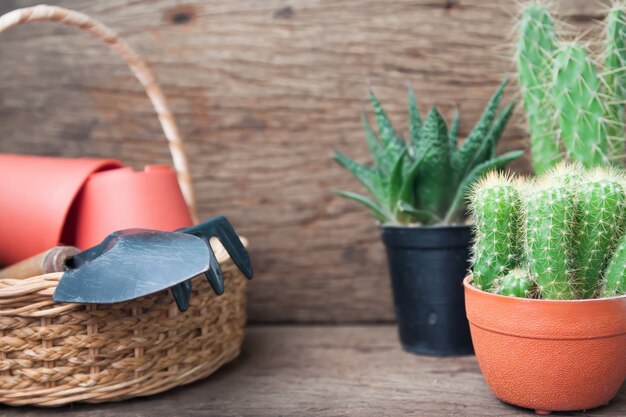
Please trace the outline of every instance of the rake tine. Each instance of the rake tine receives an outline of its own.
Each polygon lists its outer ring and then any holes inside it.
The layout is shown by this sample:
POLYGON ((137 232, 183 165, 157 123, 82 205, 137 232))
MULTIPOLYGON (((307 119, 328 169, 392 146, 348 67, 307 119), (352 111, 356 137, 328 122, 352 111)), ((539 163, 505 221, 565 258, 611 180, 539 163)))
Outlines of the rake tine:
POLYGON ((243 245, 234 229, 227 219, 223 216, 218 216, 202 224, 182 230, 186 233, 195 235, 204 238, 210 248, 210 237, 217 237, 220 241, 230 256, 234 263, 248 279, 252 279, 253 275, 252 267, 248 252, 243 245))
POLYGON ((187 280, 170 288, 173 297, 179 310, 179 311, 183 312, 187 310, 189 306, 190 299, 192 286, 191 280, 187 280))
POLYGON ((217 295, 222 295, 224 292, 224 285, 223 274, 220 267, 219 263, 210 245, 208 245, 209 253, 209 260, 210 264, 209 268, 205 274, 208 281, 217 295))

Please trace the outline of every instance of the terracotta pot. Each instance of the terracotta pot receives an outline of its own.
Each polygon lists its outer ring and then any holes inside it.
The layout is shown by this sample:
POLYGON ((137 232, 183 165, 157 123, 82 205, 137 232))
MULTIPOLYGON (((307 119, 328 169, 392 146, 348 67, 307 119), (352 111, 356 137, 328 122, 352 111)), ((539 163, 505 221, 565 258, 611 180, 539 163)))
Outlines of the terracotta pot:
POLYGON ((0 264, 10 264, 37 254, 59 243, 67 220, 68 214, 77 194, 92 173, 99 171, 120 167, 120 163, 113 160, 82 158, 75 159, 5 154, 0 154, 0 264))
POLYGON ((145 167, 144 171, 137 172, 127 167, 93 174, 77 198, 70 217, 76 222, 67 228, 63 241, 81 249, 86 249, 99 243, 110 233, 116 230, 131 228, 141 228, 161 230, 173 230, 192 225, 192 220, 177 180, 176 173, 168 165, 153 165, 145 167))
POLYGON ((481 291, 471 285, 471 276, 464 280, 467 314, 476 356, 485 379, 493 393, 503 401, 519 406, 534 409, 538 412, 585 410, 607 404, 616 394, 626 378, 626 296, 598 299, 566 301, 525 299, 501 296, 481 291))

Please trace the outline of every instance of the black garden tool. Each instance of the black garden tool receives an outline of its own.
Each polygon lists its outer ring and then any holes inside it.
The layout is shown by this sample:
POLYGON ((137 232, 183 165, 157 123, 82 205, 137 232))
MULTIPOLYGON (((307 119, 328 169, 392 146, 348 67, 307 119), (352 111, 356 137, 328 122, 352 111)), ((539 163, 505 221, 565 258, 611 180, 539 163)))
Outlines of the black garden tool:
POLYGON ((225 217, 220 216, 198 225, 172 232, 168 232, 140 229, 130 229, 118 231, 111 234, 101 243, 68 259, 66 263, 66 270, 53 295, 54 300, 58 302, 99 303, 112 303, 126 301, 154 293, 169 288, 180 311, 188 309, 191 292, 191 278, 204 273, 216 294, 221 295, 224 291, 223 275, 216 257, 210 245, 210 238, 218 238, 235 264, 249 280, 253 274, 249 256, 232 226, 225 217))
MULTIPOLYGON (((224 291, 224 286, 223 275, 216 257, 210 244, 210 240, 214 237, 219 240, 237 267, 244 275, 247 279, 252 279, 253 275, 252 265, 248 253, 231 224, 225 216, 219 216, 201 224, 178 230, 180 232, 201 238, 205 243, 209 252, 210 267, 204 274, 217 295, 222 295, 224 291)), ((191 281, 188 280, 172 288, 172 292, 175 298, 180 294, 180 298, 188 303, 191 291, 191 281)))

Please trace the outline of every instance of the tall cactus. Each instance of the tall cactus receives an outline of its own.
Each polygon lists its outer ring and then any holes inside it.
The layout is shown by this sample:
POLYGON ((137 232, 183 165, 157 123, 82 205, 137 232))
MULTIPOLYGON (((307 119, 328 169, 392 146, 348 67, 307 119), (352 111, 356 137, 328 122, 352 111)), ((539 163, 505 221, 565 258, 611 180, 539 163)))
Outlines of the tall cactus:
POLYGON ((595 168, 578 187, 578 209, 576 245, 576 274, 577 294, 579 298, 591 298, 598 290, 598 280, 607 262, 609 256, 613 251, 619 238, 624 233, 626 196, 624 186, 624 177, 616 170, 601 168, 595 168))
POLYGON ((609 297, 626 294, 626 235, 623 235, 606 269, 602 283, 600 297, 609 297))
POLYGON ((607 104, 608 119, 607 130, 610 148, 610 152, 613 157, 623 157, 625 151, 624 124, 624 100, 626 100, 626 25, 624 7, 620 4, 615 4, 607 14, 605 31, 606 35, 604 57, 604 80, 609 96, 616 98, 607 104))
POLYGON ((521 252, 519 232, 520 228, 520 201, 519 194, 509 176, 493 172, 486 176, 476 185, 471 198, 471 209, 473 213, 475 222, 475 237, 472 262, 476 286, 486 291, 491 290, 496 280, 506 275, 508 271, 516 265, 519 260, 521 252))
POLYGON ((533 2, 526 5, 520 20, 516 55, 519 82, 528 119, 533 165, 538 175, 561 160, 561 147, 566 151, 568 159, 582 163, 586 167, 605 165, 622 156, 624 149, 624 102, 626 98, 625 77, 626 52, 625 48, 624 5, 617 1, 606 17, 606 36, 603 66, 601 73, 596 70, 596 65, 584 46, 575 42, 559 43, 554 23, 546 6, 533 2))
POLYGON ((604 64, 605 70, 604 79, 609 88, 619 97, 623 99, 626 98, 626 16, 623 4, 615 4, 611 9, 607 15, 605 33, 606 35, 604 57, 604 64))
POLYGON ((523 194, 523 202, 525 226, 525 252, 527 257, 532 278, 537 283, 537 292, 542 298, 553 299, 575 299, 573 243, 575 230, 576 210, 575 188, 568 182, 577 175, 576 168, 569 165, 559 165, 534 183, 530 184, 523 194))
POLYGON ((575 43, 567 43, 562 46, 556 55, 554 62, 553 94, 559 119, 561 139, 568 153, 573 160, 580 162, 587 167, 609 164, 608 154, 607 133, 605 122, 606 111, 600 98, 600 87, 601 83, 593 63, 589 58, 584 47, 575 43))
POLYGON ((557 49, 557 37, 554 27, 554 23, 547 9, 538 5, 531 4, 524 9, 519 25, 519 33, 516 52, 519 81, 522 92, 523 103, 526 111, 530 133, 532 160, 535 171, 540 174, 557 163, 562 158, 556 133, 554 101, 549 88, 551 84, 553 75, 553 56, 557 49))

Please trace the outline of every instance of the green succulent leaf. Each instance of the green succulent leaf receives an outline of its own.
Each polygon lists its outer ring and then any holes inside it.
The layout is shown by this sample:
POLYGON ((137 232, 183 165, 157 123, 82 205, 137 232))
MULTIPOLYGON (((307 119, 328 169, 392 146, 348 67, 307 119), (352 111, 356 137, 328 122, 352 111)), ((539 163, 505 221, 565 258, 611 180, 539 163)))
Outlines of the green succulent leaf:
POLYGON ((499 113, 484 141, 472 160, 467 167, 467 171, 463 172, 461 178, 463 178, 477 165, 495 157, 496 155, 496 148, 504 130, 515 108, 516 102, 512 101, 507 105, 503 111, 499 113))
POLYGON ((374 197, 374 198, 380 202, 384 202, 388 200, 382 183, 381 178, 376 170, 368 166, 356 162, 352 160, 344 154, 338 151, 335 151, 334 159, 341 165, 353 174, 374 197))
POLYGON ((439 215, 445 212, 450 199, 450 190, 452 183, 450 168, 450 156, 448 130, 444 120, 437 108, 433 106, 427 116, 421 131, 420 145, 418 151, 423 154, 430 147, 429 155, 420 165, 416 180, 416 206, 439 215))
POLYGON ((463 178, 470 169, 470 167, 480 149, 482 144, 486 139, 488 133, 492 126, 494 120, 505 88, 508 82, 505 78, 489 101, 481 117, 477 123, 463 143, 459 150, 454 155, 452 161, 452 166, 458 178, 463 178))
POLYGON ((423 224, 433 224, 440 223, 441 219, 436 215, 428 210, 424 210, 418 209, 413 206, 402 201, 398 201, 398 210, 404 213, 410 214, 412 216, 418 221, 423 224))
POLYGON ((404 160, 407 152, 403 152, 400 156, 395 162, 392 169, 391 173, 389 177, 389 207, 392 208, 396 207, 398 201, 402 190, 403 180, 403 176, 404 160))
POLYGON ((507 124, 515 109, 517 102, 514 100, 508 104, 502 112, 500 112, 493 125, 488 135, 489 142, 491 146, 489 156, 489 158, 494 158, 496 154, 496 149, 503 132, 507 124))
POLYGON ((502 169, 509 163, 523 155, 523 150, 516 150, 504 154, 480 164, 475 167, 464 179, 458 188, 453 200, 445 217, 444 222, 447 223, 454 221, 460 217, 463 213, 462 212, 466 198, 466 195, 475 181, 479 179, 488 172, 494 169, 502 169))
POLYGON ((386 153, 395 158, 402 152, 406 145, 399 137, 394 130, 391 122, 373 91, 370 91, 370 100, 373 107, 378 129, 378 132, 382 143, 386 153))
POLYGON ((383 147, 373 129, 364 110, 361 114, 362 123, 365 133, 366 141, 373 158, 375 166, 385 174, 389 174, 389 163, 383 147))
POLYGON ((361 204, 370 210, 375 218, 381 222, 385 223, 393 221, 383 208, 365 196, 360 194, 347 191, 339 190, 335 190, 334 192, 339 195, 343 197, 361 204))
POLYGON ((420 131, 422 127, 422 122, 420 113, 417 104, 414 92, 410 87, 408 92, 409 110, 409 130, 413 147, 416 148, 418 147, 420 135, 420 131))
POLYGON ((416 157, 405 170, 402 186, 399 196, 399 201, 412 205, 415 203, 415 180, 421 165, 430 152, 432 146, 429 146, 418 155, 416 157))
POLYGON ((451 152, 456 151, 457 145, 457 140, 459 128, 460 120, 460 114, 457 108, 454 110, 451 126, 449 132, 449 144, 451 152))

